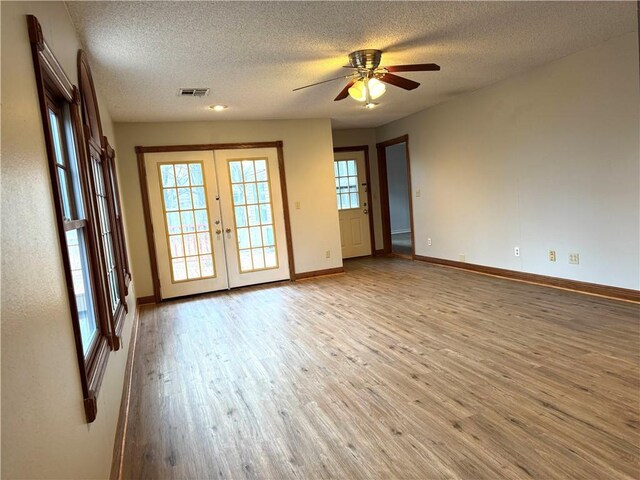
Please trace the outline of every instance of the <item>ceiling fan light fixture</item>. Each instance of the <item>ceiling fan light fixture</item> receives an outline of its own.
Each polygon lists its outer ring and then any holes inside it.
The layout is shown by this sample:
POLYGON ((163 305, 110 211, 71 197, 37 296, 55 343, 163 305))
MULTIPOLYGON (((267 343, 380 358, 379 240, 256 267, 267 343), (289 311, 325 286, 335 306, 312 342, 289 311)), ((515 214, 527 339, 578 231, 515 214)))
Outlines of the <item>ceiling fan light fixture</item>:
POLYGON ((381 81, 376 78, 371 78, 368 82, 368 87, 371 99, 376 99, 380 97, 385 93, 386 89, 385 85, 381 81))
POLYGON ((355 82, 348 90, 349 95, 356 101, 363 102, 367 100, 367 87, 364 79, 360 79, 355 82))
POLYGON ((385 94, 386 88, 384 84, 376 78, 364 78, 356 81, 348 91, 349 95, 355 100, 361 102, 366 102, 369 100, 376 99, 385 94))
POLYGON ((367 109, 371 109, 375 108, 380 104, 372 102, 369 102, 362 106, 367 109))

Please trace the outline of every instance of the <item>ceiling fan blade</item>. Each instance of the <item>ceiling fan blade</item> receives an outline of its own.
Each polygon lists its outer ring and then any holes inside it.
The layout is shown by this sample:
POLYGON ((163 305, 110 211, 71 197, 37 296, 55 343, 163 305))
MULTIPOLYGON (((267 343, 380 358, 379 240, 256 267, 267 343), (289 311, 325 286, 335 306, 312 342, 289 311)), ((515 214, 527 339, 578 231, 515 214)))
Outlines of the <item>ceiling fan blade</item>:
POLYGON ((350 81, 347 84, 334 100, 335 101, 337 101, 345 99, 348 95, 348 91, 355 82, 356 80, 354 79, 350 81))
POLYGON ((420 83, 389 73, 387 73, 380 77, 379 76, 379 80, 386 83, 402 88, 406 90, 412 90, 420 86, 420 83))
POLYGON ((354 76, 356 74, 352 74, 348 75, 345 75, 327 80, 318 82, 301 87, 299 87, 292 90, 295 91, 299 90, 318 85, 325 83, 326 83, 341 79, 350 78, 354 76))
POLYGON ((425 71, 440 71, 440 66, 434 63, 429 63, 427 64, 420 64, 400 65, 384 67, 388 72, 402 72, 425 71))

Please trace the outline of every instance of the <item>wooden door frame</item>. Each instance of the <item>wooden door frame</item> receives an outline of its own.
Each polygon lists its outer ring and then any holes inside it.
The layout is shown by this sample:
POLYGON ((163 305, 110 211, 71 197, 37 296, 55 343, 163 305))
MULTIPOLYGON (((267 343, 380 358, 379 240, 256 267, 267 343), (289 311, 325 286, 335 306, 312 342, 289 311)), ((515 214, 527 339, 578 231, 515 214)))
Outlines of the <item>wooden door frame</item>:
POLYGON ((372 188, 370 174, 369 147, 368 145, 360 145, 358 146, 336 147, 333 148, 334 153, 347 152, 357 152, 361 151, 364 152, 365 166, 365 177, 367 185, 367 203, 369 227, 370 232, 371 256, 376 256, 375 236, 373 219, 372 196, 372 188))
POLYGON ((156 146, 136 146, 135 150, 137 158, 140 187, 142 198, 146 235, 152 276, 155 304, 162 301, 153 227, 151 216, 149 196, 147 185, 146 172, 144 153, 161 153, 195 151, 207 151, 241 149, 268 148, 275 148, 277 152, 285 229, 287 244, 287 253, 289 265, 289 277, 290 281, 295 281, 295 270, 292 238, 290 220, 290 215, 287 192, 285 168, 282 141, 268 142, 204 144, 156 146))
POLYGON ((392 253, 391 231, 390 218, 388 181, 386 160, 386 148, 393 145, 405 142, 405 151, 407 170, 408 194, 411 235, 412 251, 411 255, 415 260, 415 241, 414 220, 412 198, 413 194, 411 176, 409 145, 409 137, 406 133, 405 135, 381 142, 376 144, 377 152, 380 189, 380 197, 383 235, 383 251, 386 255, 392 253))

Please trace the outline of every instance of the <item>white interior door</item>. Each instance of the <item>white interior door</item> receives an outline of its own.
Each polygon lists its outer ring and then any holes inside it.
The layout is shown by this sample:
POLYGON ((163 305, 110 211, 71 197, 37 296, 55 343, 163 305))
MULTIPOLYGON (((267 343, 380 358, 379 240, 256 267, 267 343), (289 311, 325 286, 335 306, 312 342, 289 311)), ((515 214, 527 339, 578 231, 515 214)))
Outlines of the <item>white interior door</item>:
POLYGON ((159 277, 163 299, 224 289, 228 288, 222 222, 213 151, 195 152, 147 153, 144 157, 159 277))
POLYGON ((366 171, 364 151, 354 151, 352 152, 335 152, 334 157, 334 169, 342 248, 342 257, 346 258, 370 255, 371 249, 370 228, 368 214, 367 196, 366 171))
POLYGON ((287 251, 286 235, 277 152, 275 148, 262 149, 218 150, 214 152, 220 195, 222 199, 222 214, 229 286, 234 287, 290 279, 287 251))

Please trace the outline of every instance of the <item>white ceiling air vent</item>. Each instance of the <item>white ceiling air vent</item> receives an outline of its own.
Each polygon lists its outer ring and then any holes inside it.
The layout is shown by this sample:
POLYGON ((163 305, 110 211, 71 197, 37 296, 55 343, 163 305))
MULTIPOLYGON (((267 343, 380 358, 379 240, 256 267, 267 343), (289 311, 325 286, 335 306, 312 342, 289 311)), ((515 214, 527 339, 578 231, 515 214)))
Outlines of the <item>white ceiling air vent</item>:
POLYGON ((208 88, 181 88, 178 93, 179 96, 186 97, 203 97, 209 95, 210 89, 208 88))

